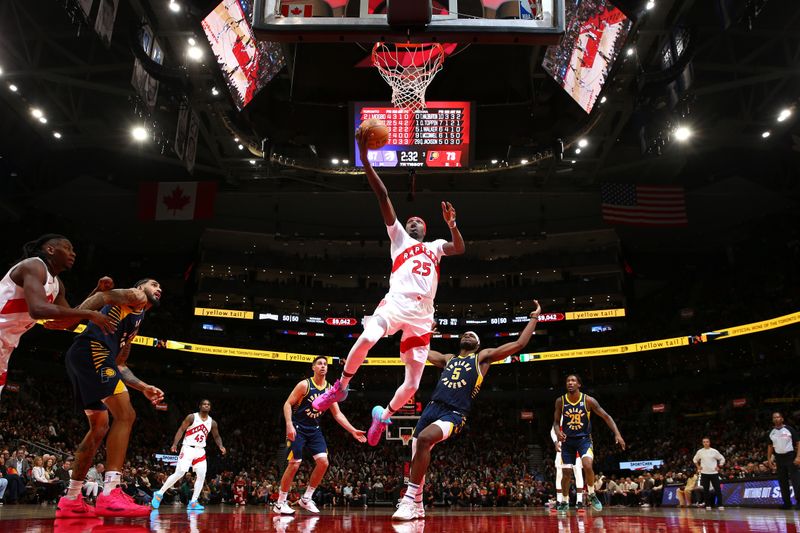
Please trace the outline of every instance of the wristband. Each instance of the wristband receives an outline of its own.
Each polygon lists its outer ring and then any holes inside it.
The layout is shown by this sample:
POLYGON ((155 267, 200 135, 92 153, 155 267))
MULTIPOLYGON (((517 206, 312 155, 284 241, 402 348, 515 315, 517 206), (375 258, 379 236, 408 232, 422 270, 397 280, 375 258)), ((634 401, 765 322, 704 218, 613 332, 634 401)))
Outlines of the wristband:
POLYGON ((452 224, 448 224, 448 225, 450 229, 455 229, 457 225, 456 224, 454 220, 452 224))

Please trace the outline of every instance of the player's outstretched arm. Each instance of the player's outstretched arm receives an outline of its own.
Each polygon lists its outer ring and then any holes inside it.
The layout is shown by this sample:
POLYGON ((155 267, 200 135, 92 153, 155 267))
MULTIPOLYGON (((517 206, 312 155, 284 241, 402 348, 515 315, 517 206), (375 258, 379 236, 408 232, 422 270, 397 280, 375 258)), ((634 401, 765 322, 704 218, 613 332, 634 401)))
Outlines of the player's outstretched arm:
POLYGON ((194 414, 188 414, 178 429, 173 440, 173 442, 170 448, 172 452, 177 452, 177 446, 188 427, 192 424, 194 420, 194 414))
POLYGON ((431 364, 440 368, 444 368, 453 356, 450 354, 444 354, 440 352, 432 350, 428 351, 427 361, 431 363, 431 364))
POLYGON ((566 438, 566 436, 561 429, 561 420, 563 409, 563 400, 560 395, 555 401, 554 421, 552 429, 557 437, 558 441, 563 442, 566 438))
POLYGON ((465 251, 465 243, 456 223, 456 212, 451 203, 443 201, 441 205, 443 217, 451 232, 451 241, 444 244, 442 249, 445 255, 449 256, 456 255, 462 255, 465 251))
POLYGON ((615 435, 615 442, 619 445, 622 450, 625 450, 626 445, 620 433, 614 420, 599 404, 596 399, 590 396, 587 396, 587 404, 591 412, 596 413, 601 418, 602 418, 615 435))
POLYGON ((135 288, 129 288, 125 289, 114 289, 93 294, 77 307, 83 309, 99 310, 106 305, 125 305, 136 308, 143 306, 147 303, 147 297, 143 290, 135 288))
POLYGON ((296 385, 283 405, 283 412, 286 424, 286 436, 288 441, 294 441, 296 434, 296 429, 293 424, 292 419, 292 406, 299 404, 303 397, 308 391, 308 383, 304 380, 296 385))
MULTIPOLYGON (((69 330, 73 330, 80 321, 76 318, 69 318, 65 319, 51 320, 44 323, 45 329, 61 330, 65 329, 69 330)), ((105 276, 99 279, 98 283, 94 290, 86 297, 87 299, 99 292, 113 289, 114 283, 112 278, 105 276)), ((63 281, 58 279, 60 288, 59 293, 54 302, 58 306, 66 308, 71 307, 66 299, 66 290, 63 281)))
POLYGON ((59 278, 59 295, 61 299, 56 303, 49 303, 45 290, 44 285, 47 276, 46 267, 39 261, 29 261, 23 263, 13 271, 11 275, 12 281, 23 288, 24 295, 30 316, 36 320, 46 319, 63 320, 67 319, 90 320, 107 333, 115 331, 111 320, 107 316, 95 311, 70 307, 63 296, 64 287, 59 278))
POLYGON ((502 360, 509 356, 517 353, 526 347, 530 340, 535 330, 541 310, 541 305, 534 299, 535 309, 529 314, 530 318, 529 322, 516 340, 512 342, 504 344, 496 348, 488 348, 480 351, 478 355, 479 364, 488 362, 491 363, 502 360))
POLYGON ((218 427, 217 422, 212 420, 211 434, 215 441, 222 455, 226 455, 226 449, 223 444, 221 437, 218 431, 218 427))
POLYGON ((356 139, 358 143, 361 160, 370 186, 378 198, 379 205, 384 222, 386 226, 393 226, 397 219, 396 214, 390 199, 385 185, 372 166, 368 158, 368 149, 366 143, 366 138, 362 138, 357 132, 356 139))
POLYGON ((366 441, 365 431, 357 429, 353 427, 339 407, 337 403, 333 403, 330 409, 332 415, 338 424, 351 434, 356 440, 362 443, 366 441))

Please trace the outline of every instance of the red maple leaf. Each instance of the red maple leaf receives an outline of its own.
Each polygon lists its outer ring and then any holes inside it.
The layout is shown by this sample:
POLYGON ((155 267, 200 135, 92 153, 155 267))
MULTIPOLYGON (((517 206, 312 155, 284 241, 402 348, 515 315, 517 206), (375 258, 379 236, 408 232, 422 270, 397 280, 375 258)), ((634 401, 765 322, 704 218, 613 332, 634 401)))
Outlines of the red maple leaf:
POLYGON ((180 186, 176 186, 169 196, 164 196, 162 200, 168 209, 172 211, 173 216, 179 211, 183 210, 183 208, 187 206, 191 200, 189 196, 185 195, 183 190, 180 186))
POLYGON ((299 7, 295 6, 295 7, 291 9, 291 14, 296 16, 300 14, 302 11, 299 7))

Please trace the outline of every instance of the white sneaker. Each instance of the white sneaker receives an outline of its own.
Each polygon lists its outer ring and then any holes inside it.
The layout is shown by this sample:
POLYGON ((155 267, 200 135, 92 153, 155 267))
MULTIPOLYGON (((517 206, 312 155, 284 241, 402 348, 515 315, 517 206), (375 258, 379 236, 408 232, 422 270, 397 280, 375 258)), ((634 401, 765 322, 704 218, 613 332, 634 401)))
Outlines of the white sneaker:
POLYGON ((424 519, 425 517, 425 513, 424 504, 421 502, 415 502, 416 506, 416 518, 420 519, 424 519))
POLYGON ((711 506, 706 506, 705 508, 706 510, 710 510, 712 509, 711 506))
POLYGON ((273 512, 277 514, 286 515, 293 515, 296 511, 289 506, 288 502, 284 502, 281 506, 276 503, 273 507, 273 512))
POLYGON ((312 499, 301 498, 298 502, 300 506, 310 512, 317 514, 320 512, 312 499))
POLYGON ((716 508, 719 510, 725 510, 725 507, 721 505, 716 508))
POLYGON ((392 516, 392 520, 410 521, 417 519, 417 504, 413 501, 403 497, 403 500, 398 504, 396 512, 392 516))

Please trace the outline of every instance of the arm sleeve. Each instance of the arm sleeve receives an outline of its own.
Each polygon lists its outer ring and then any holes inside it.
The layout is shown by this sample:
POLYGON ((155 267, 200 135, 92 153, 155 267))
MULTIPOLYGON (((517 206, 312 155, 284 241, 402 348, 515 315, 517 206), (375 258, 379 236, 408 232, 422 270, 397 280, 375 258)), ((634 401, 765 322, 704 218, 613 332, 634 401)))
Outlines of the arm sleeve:
POLYGON ((387 233, 392 242, 393 243, 403 238, 406 234, 405 229, 397 218, 392 226, 387 226, 387 233))
POLYGON ((695 465, 699 460, 700 462, 700 453, 698 450, 694 456, 692 461, 695 465))
POLYGON ((723 466, 725 463, 725 459, 720 452, 717 451, 717 457, 719 465, 719 466, 723 466))

